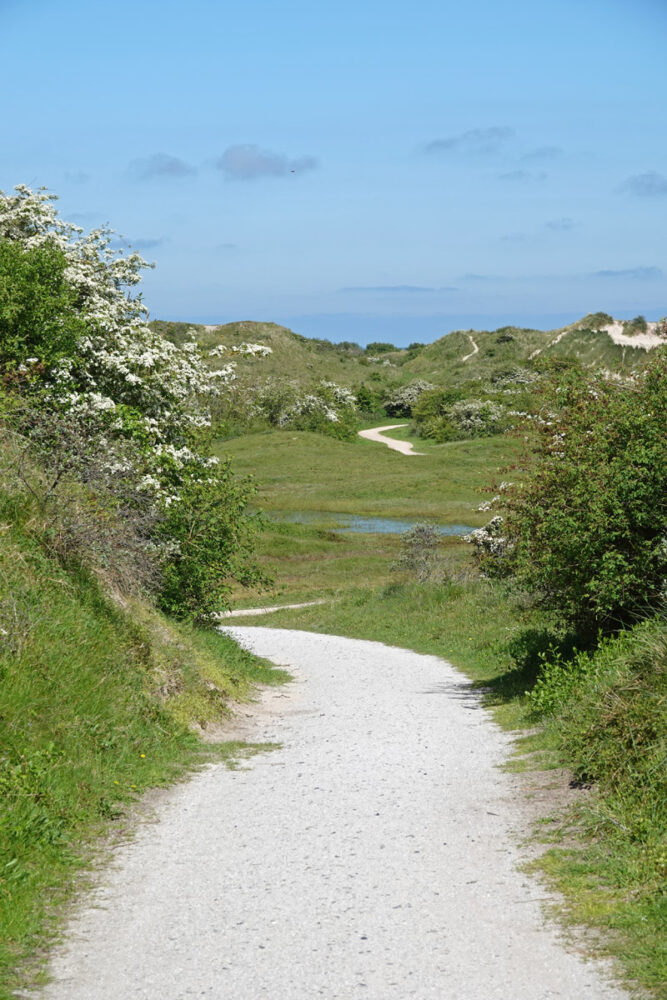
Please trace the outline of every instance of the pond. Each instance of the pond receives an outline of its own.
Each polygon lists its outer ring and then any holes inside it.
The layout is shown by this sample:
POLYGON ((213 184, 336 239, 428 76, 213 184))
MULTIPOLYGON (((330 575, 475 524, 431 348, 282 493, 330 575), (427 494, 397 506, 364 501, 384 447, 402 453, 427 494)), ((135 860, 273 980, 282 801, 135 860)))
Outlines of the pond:
MULTIPOLYGON (((276 522, 299 523, 329 528, 333 530, 356 533, 400 534, 406 532, 419 523, 423 523, 424 519, 391 518, 376 516, 364 516, 333 512, 313 511, 290 512, 282 511, 267 512, 267 517, 276 522)), ((434 525, 441 535, 461 536, 473 530, 472 526, 459 524, 434 525)))

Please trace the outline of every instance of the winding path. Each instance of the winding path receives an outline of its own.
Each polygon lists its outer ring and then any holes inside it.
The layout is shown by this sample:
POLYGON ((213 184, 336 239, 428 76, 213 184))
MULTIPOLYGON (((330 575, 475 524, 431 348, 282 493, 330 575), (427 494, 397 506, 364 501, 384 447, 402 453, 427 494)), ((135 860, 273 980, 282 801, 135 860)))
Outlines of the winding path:
POLYGON ((386 425, 380 427, 363 430, 358 432, 359 436, 368 440, 383 443, 389 448, 405 455, 414 456, 420 456, 425 454, 414 451, 413 443, 393 439, 385 436, 383 432, 408 426, 407 422, 398 424, 386 425))
POLYGON ((470 353, 464 356, 461 360, 464 362, 468 360, 472 357, 479 352, 479 347, 470 334, 468 334, 469 339, 473 349, 470 353))
POLYGON ((444 661, 371 642, 270 628, 228 627, 224 629, 259 654, 288 667, 297 680, 286 689, 270 689, 271 702, 246 738, 280 742, 282 748, 252 758, 236 771, 215 764, 163 796, 155 823, 142 825, 135 840, 120 849, 103 885, 69 926, 69 944, 56 957, 43 1000, 312 1000, 582 1000, 621 1000, 625 995, 605 981, 599 969, 564 947, 556 931, 542 922, 543 887, 516 869, 520 857, 512 830, 521 821, 516 806, 516 778, 497 769, 509 751, 510 738, 493 724, 469 684, 444 661))

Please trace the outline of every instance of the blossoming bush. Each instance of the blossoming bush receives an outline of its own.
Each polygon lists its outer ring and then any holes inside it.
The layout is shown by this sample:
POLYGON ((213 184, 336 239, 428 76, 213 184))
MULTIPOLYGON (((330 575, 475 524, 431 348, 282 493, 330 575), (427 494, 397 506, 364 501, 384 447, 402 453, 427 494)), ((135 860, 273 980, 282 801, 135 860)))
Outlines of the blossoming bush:
POLYGON ((289 428, 321 433, 345 440, 353 438, 357 428, 356 399, 351 390, 332 381, 322 380, 306 393, 295 381, 272 378, 247 390, 252 403, 247 415, 248 424, 263 425, 285 429, 289 428))
MULTIPOLYGON (((85 236, 80 228, 62 221, 55 210, 54 196, 19 185, 11 196, 0 192, 0 376, 6 389, 26 400, 24 407, 7 407, 6 419, 18 418, 13 430, 35 446, 29 427, 52 418, 78 425, 91 466, 104 469, 106 495, 127 495, 129 483, 141 502, 137 507, 151 506, 158 530, 149 540, 162 562, 166 590, 162 597, 171 611, 189 615, 212 611, 211 595, 223 597, 223 576, 257 577, 249 561, 252 522, 239 498, 253 494, 249 485, 233 481, 229 468, 218 469, 208 450, 205 433, 210 426, 210 403, 234 381, 234 363, 212 370, 203 359, 193 337, 177 347, 147 326, 147 312, 139 295, 133 293, 147 264, 138 254, 112 250, 112 231, 102 227, 85 236), (229 508, 229 516, 208 519, 197 528, 199 545, 191 545, 192 524, 181 511, 199 495, 207 497, 203 504, 229 508), (180 606, 173 574, 183 582, 190 573, 193 581, 180 606)), ((57 460, 66 470, 62 482, 81 476, 82 465, 59 456, 57 460)), ((43 464, 56 458, 43 435, 37 459, 43 464)))
POLYGON ((393 417, 411 417, 413 408, 423 393, 427 392, 435 388, 431 383, 418 379, 392 392, 384 401, 384 407, 388 416, 393 417))
POLYGON ((506 412, 501 405, 490 400, 483 400, 472 398, 463 398, 463 389, 435 389, 422 393, 413 406, 413 417, 416 430, 421 436, 441 442, 488 436, 499 433, 506 429, 506 412))

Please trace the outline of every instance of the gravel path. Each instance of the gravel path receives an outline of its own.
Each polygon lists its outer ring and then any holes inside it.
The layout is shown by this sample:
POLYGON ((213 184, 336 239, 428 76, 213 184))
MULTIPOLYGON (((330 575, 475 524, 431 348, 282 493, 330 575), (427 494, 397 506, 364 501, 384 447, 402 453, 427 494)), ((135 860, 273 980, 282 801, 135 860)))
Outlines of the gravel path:
POLYGON ((43 994, 44 1000, 263 1000, 409 1000, 620 1000, 626 995, 606 984, 598 969, 563 947, 555 930, 542 924, 540 885, 514 869, 519 858, 510 829, 518 822, 514 779, 496 768, 508 752, 510 738, 495 727, 462 677, 441 660, 369 642, 271 628, 229 627, 224 631, 295 673, 295 684, 271 691, 269 707, 256 720, 253 738, 282 742, 282 749, 254 757, 237 772, 215 765, 164 795, 156 810, 159 822, 142 825, 135 840, 120 849, 101 887, 69 927, 69 943, 53 962, 54 981, 43 994))
POLYGON ((405 423, 391 425, 385 425, 380 427, 363 430, 358 432, 359 436, 365 439, 382 443, 391 449, 399 452, 405 455, 415 456, 424 454, 415 451, 412 443, 393 439, 384 436, 382 432, 407 426, 409 425, 405 423))

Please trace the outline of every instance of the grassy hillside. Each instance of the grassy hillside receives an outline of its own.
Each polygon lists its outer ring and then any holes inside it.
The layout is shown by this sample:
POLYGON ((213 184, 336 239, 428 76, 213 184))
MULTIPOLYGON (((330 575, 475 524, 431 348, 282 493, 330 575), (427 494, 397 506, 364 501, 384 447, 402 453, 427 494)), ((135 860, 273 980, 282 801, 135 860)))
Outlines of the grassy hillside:
POLYGON ((272 354, 257 358, 226 354, 218 361, 211 361, 214 366, 234 360, 238 367, 238 377, 244 380, 279 376, 294 379, 304 384, 325 379, 352 385, 364 380, 364 352, 360 349, 345 350, 327 341, 305 338, 280 325, 272 323, 246 322, 231 323, 211 328, 181 323, 154 321, 150 325, 176 344, 184 344, 188 330, 195 329, 197 341, 206 352, 221 345, 227 348, 244 343, 261 344, 271 348, 272 354))
POLYGON ((4 509, 0 546, 0 742, 3 748, 0 770, 0 997, 6 998, 31 975, 22 964, 41 950, 56 928, 63 905, 76 887, 75 872, 90 861, 93 838, 123 827, 133 804, 148 787, 167 784, 203 758, 204 746, 191 730, 192 723, 205 728, 229 715, 231 700, 248 698, 255 682, 272 683, 283 678, 219 634, 173 623, 140 600, 111 600, 87 573, 64 570, 4 509))
POLYGON ((506 327, 493 331, 456 331, 426 345, 377 353, 351 344, 334 344, 329 341, 307 338, 277 324, 246 321, 211 327, 153 320, 151 326, 175 343, 183 344, 190 329, 195 329, 197 341, 207 352, 221 345, 227 348, 246 342, 262 344, 272 349, 267 357, 246 357, 225 353, 222 360, 212 359, 214 367, 234 359, 242 382, 279 377, 288 378, 307 386, 325 378, 357 389, 362 383, 379 390, 402 385, 419 378, 440 386, 457 386, 464 382, 490 379, 498 374, 540 359, 539 364, 550 358, 575 360, 587 367, 602 367, 622 374, 643 367, 652 352, 638 348, 616 345, 606 333, 599 329, 600 318, 597 314, 582 319, 568 326, 551 331, 506 327))

